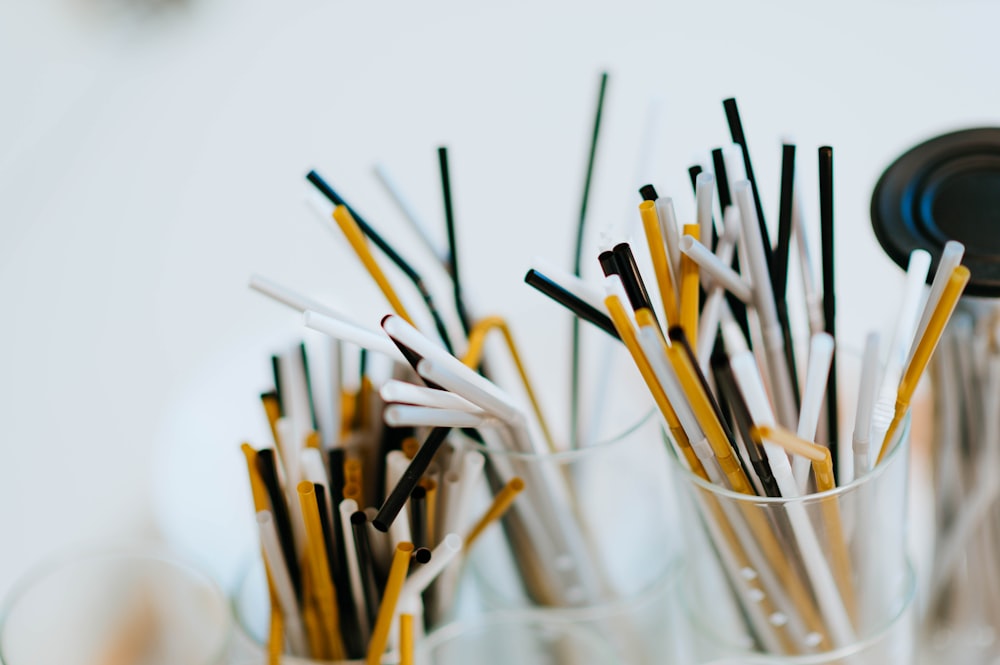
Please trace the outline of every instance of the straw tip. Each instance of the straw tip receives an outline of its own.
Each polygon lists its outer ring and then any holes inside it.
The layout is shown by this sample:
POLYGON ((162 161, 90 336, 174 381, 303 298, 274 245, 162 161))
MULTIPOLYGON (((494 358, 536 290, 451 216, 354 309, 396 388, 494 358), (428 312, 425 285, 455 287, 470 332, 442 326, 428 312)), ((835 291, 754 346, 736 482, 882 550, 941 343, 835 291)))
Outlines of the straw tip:
POLYGON ((652 184, 646 184, 639 188, 638 190, 644 201, 656 201, 658 197, 656 190, 652 184))
POLYGON ((510 489, 516 492, 522 491, 525 487, 525 483, 523 479, 519 477, 515 477, 509 481, 508 485, 510 489))
POLYGON ((298 483, 297 488, 297 492, 301 495, 306 495, 310 494, 314 492, 314 485, 311 481, 303 480, 298 483))
POLYGON ((449 550, 457 551, 462 548, 463 540, 457 533, 451 532, 446 534, 441 543, 449 550))
POLYGON ((416 549, 414 553, 414 559, 417 563, 422 564, 426 564, 431 560, 432 556, 431 550, 425 547, 421 547, 416 549))
POLYGON ((403 553, 411 553, 414 551, 415 547, 413 543, 404 541, 397 544, 396 551, 403 553))

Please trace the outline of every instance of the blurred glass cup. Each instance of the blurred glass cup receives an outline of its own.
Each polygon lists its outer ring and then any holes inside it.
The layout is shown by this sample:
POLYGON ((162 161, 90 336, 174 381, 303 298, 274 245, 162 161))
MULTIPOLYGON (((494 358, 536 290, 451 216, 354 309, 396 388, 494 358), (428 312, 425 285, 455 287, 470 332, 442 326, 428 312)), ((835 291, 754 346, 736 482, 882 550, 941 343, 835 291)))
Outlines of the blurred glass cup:
POLYGON ((676 662, 679 656, 676 565, 678 548, 667 447, 656 411, 648 411, 635 418, 607 418, 608 427, 618 423, 619 433, 593 445, 568 452, 540 455, 519 453, 477 446, 500 481, 513 474, 525 479, 525 489, 503 520, 503 529, 493 529, 484 535, 468 554, 474 582, 486 607, 493 610, 530 608, 555 619, 568 621, 610 643, 621 661, 633 663, 676 662), (621 422, 632 424, 622 431, 621 422))
POLYGON ((672 455, 672 467, 681 502, 683 540, 687 548, 681 591, 698 662, 739 654, 740 662, 797 663, 907 664, 913 662, 916 633, 912 615, 915 580, 907 555, 908 458, 909 422, 905 421, 902 439, 878 466, 860 478, 829 491, 788 498, 741 494, 701 479, 686 468, 672 455))
POLYGON ((515 611, 487 615, 471 622, 459 622, 447 625, 431 634, 418 650, 417 665, 512 665, 615 665, 621 662, 614 649, 597 634, 573 621, 546 612, 528 611, 515 611))
POLYGON ((194 568, 164 554, 143 549, 124 549, 76 555, 43 565, 25 575, 6 598, 0 620, 0 663, 7 665, 221 665, 227 661, 231 626, 225 595, 214 581, 194 568))

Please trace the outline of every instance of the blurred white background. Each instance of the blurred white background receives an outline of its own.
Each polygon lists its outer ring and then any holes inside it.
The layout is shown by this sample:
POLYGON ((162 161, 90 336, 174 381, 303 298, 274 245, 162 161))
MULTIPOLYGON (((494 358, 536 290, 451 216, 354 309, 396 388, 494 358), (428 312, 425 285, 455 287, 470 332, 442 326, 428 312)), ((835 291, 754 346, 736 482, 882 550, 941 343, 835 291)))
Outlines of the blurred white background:
POLYGON ((799 144, 799 175, 810 221, 815 224, 815 147, 835 146, 840 338, 857 345, 868 327, 889 324, 901 275, 877 246, 869 224, 869 195, 882 169, 907 147, 946 130, 997 123, 996 25, 1000 24, 1000 3, 964 1, 726 2, 346 2, 339 0, 146 0, 7 0, 0 4, 0 340, 0 534, 0 593, 39 556, 105 539, 161 534, 203 559, 226 581, 249 542, 250 512, 238 443, 266 440, 257 394, 270 385, 268 355, 302 334, 297 317, 247 290, 253 271, 315 295, 373 325, 386 306, 345 244, 320 226, 303 205, 305 171, 316 166, 372 221, 422 266, 430 262, 371 174, 377 159, 389 166, 425 219, 444 236, 435 148, 449 145, 464 277, 482 312, 510 315, 554 411, 562 406, 567 341, 564 316, 521 282, 532 255, 568 264, 599 72, 611 73, 589 221, 594 235, 634 215, 638 186, 649 180, 676 200, 683 221, 694 211, 686 167, 729 139, 720 100, 738 98, 766 208, 775 220, 781 135, 791 134, 799 144), (659 98, 660 131, 640 149, 652 98, 659 98))

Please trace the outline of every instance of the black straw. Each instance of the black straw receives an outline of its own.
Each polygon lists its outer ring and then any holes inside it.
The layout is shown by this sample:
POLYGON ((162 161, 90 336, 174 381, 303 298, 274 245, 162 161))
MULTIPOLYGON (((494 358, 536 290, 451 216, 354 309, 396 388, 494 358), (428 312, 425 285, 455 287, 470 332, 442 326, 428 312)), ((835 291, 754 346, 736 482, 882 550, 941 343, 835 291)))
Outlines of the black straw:
POLYGON ((307 397, 308 405, 310 413, 311 424, 313 431, 319 432, 319 427, 315 403, 314 393, 310 373, 306 347, 304 342, 300 342, 299 347, 300 356, 303 368, 307 397))
POLYGON ((364 511, 358 510, 353 513, 350 518, 354 543, 356 549, 359 568, 365 601, 365 608, 369 625, 374 626, 376 619, 376 614, 380 604, 380 598, 375 579, 375 563, 367 528, 367 516, 364 511))
POLYGON ((280 366, 281 360, 280 356, 276 355, 271 355, 271 365, 274 383, 274 389, 273 393, 277 403, 279 415, 284 416, 285 414, 280 366))
POLYGON ((258 450, 256 458, 257 469, 268 495, 270 502, 275 525, 292 584, 300 598, 302 594, 302 586, 297 554, 295 548, 292 524, 284 493, 281 488, 278 476, 274 450, 269 448, 258 450))
MULTIPOLYGON (((835 317, 834 228, 833 169, 833 149, 827 146, 819 148, 819 185, 823 288, 823 302, 825 331, 836 339, 835 330, 835 317)), ((838 452, 839 436, 837 391, 836 350, 833 358, 827 384, 827 422, 828 446, 831 454, 835 479, 838 474, 838 452)))
POLYGON ((784 341, 784 352, 794 399, 796 410, 801 409, 801 396, 794 349, 794 340, 792 336, 787 304, 787 288, 791 230, 792 226, 792 211, 794 180, 795 145, 784 144, 782 150, 781 185, 780 191, 778 236, 771 273, 773 291, 776 303, 777 314, 784 341))
MULTIPOLYGON (((723 152, 720 148, 712 149, 713 168, 715 175, 718 196, 720 203, 720 209, 723 214, 723 224, 726 209, 732 205, 732 201, 728 178, 725 168, 723 152)), ((732 313, 749 345, 751 341, 746 305, 738 298, 727 290, 724 295, 732 313)), ((731 266, 738 274, 740 271, 738 252, 734 252, 731 266)))
POLYGON ((411 491, 409 500, 412 541, 415 547, 420 548, 425 547, 429 544, 427 538, 427 489, 419 484, 411 491))
POLYGON ((629 243, 620 243, 614 247, 613 252, 617 266, 629 300, 634 310, 645 308, 653 312, 653 307, 629 243))
POLYGON ((655 202, 658 198, 657 192, 652 184, 647 184, 639 188, 640 197, 641 196, 643 201, 653 201, 655 202))
POLYGON ((334 205, 344 205, 351 214, 365 236, 383 252, 390 261, 398 267, 415 286, 434 321, 437 330, 446 348, 453 354, 453 348, 444 323, 435 305, 431 294, 419 273, 390 245, 313 169, 306 176, 307 180, 334 205))
POLYGON ((435 427, 421 446, 395 486, 386 498, 373 521, 373 526, 380 531, 388 532, 390 526, 396 518, 419 481, 430 465, 436 453, 451 430, 451 427, 435 427))
POLYGON ((612 321, 609 316, 579 298, 554 281, 532 268, 525 276, 525 282, 534 288, 568 309, 578 317, 596 326, 616 339, 620 339, 612 321))
POLYGON ((765 253, 766 261, 769 270, 772 270, 774 260, 770 242, 770 237, 764 216, 757 184, 754 174, 747 144, 735 98, 727 98, 723 103, 732 141, 741 147, 747 178, 750 183, 752 191, 765 253))
POLYGON ((751 436, 753 421, 744 397, 735 380, 727 355, 723 353, 715 353, 710 360, 716 385, 720 393, 731 409, 736 426, 745 445, 750 462, 767 496, 772 497, 780 497, 781 493, 761 443, 751 436))
MULTIPOLYGON (((575 276, 580 276, 582 264, 582 251, 585 232, 587 211, 601 124, 602 114, 608 78, 608 72, 602 72, 586 169, 575 241, 573 271, 575 276)), ((579 318, 573 317, 571 323, 571 366, 570 389, 570 410, 571 446, 576 446, 579 439, 580 365, 581 348, 579 318)))
POLYGON ((464 332, 468 335, 470 328, 470 321, 463 302, 458 260, 458 251, 455 233, 455 224, 451 190, 447 151, 447 147, 438 147, 438 153, 445 217, 449 254, 446 266, 452 280, 454 304, 464 332))

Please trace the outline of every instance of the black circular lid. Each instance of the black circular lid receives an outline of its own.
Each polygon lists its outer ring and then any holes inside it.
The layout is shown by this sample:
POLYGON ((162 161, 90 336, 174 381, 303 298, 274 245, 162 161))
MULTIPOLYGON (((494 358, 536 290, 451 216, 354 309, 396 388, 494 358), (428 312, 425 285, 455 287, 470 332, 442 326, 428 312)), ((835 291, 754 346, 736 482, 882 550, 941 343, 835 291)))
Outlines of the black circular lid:
POLYGON ((887 254, 905 270, 912 250, 924 249, 930 252, 936 267, 946 241, 957 240, 965 245, 964 263, 972 273, 965 294, 972 296, 1000 297, 1000 127, 964 130, 939 136, 910 149, 889 166, 878 181, 872 197, 871 214, 875 234, 887 254))

